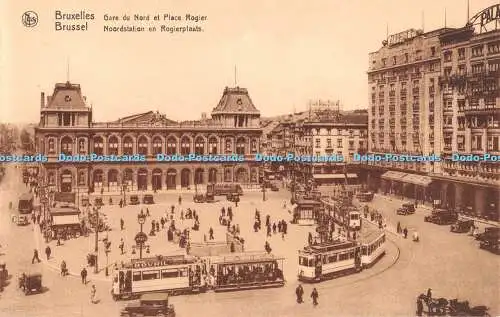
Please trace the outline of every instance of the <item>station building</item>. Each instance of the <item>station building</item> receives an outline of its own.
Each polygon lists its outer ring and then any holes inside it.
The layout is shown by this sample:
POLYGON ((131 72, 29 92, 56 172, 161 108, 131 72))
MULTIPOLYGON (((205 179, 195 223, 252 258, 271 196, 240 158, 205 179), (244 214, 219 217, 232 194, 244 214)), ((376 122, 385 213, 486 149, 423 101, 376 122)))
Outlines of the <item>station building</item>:
POLYGON ((152 111, 129 116, 110 122, 93 122, 93 108, 89 106, 79 84, 67 82, 56 84, 52 95, 47 97, 41 93, 39 126, 35 128, 35 139, 37 151, 47 156, 49 161, 42 163, 41 174, 44 182, 50 189, 60 192, 83 192, 187 189, 213 182, 237 182, 243 184, 259 184, 259 165, 254 162, 255 154, 259 152, 262 131, 260 127, 260 113, 253 103, 246 89, 238 87, 224 89, 221 99, 211 113, 211 119, 202 114, 201 120, 177 122, 168 119, 165 115, 152 111), (156 154, 175 155, 186 155, 192 153, 203 155, 244 155, 244 162, 161 162, 156 160, 156 154), (58 162, 59 153, 67 155, 88 155, 93 153, 99 155, 145 155, 145 162, 58 162))

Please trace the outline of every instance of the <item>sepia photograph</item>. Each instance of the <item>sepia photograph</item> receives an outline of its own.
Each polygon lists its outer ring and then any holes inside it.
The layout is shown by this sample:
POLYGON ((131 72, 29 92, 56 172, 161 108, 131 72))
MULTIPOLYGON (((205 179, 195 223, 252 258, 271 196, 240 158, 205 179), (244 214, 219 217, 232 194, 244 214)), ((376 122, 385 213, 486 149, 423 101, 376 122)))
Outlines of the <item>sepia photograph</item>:
POLYGON ((0 317, 197 317, 299 316, 330 317, 500 316, 500 0, 348 0, 257 0, 160 0, 48 0, 0 1, 0 317))

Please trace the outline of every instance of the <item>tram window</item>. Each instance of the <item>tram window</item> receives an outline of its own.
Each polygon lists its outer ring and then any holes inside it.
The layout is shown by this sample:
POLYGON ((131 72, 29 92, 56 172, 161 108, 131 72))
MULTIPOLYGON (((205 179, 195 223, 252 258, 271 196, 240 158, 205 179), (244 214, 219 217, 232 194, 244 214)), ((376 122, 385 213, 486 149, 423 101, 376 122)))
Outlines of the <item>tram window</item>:
POLYGON ((363 247, 362 250, 362 255, 367 255, 367 247, 363 247))
POLYGON ((343 261, 347 259, 347 254, 345 253, 341 254, 339 256, 339 261, 343 261))
POLYGON ((311 267, 315 266, 315 262, 314 259, 309 259, 308 264, 309 267, 311 267))
POLYGON ((187 274, 187 269, 180 269, 179 272, 179 277, 185 277, 189 274, 187 274))
POLYGON ((354 258, 354 251, 351 251, 349 254, 349 258, 352 259, 354 258))
POLYGON ((329 257, 329 261, 330 263, 338 261, 337 260, 337 255, 332 255, 329 257))
POLYGON ((144 271, 142 274, 142 280, 148 280, 159 279, 160 277, 160 272, 158 271, 144 271))
POLYGON ((141 273, 140 271, 136 272, 133 272, 133 281, 140 281, 142 280, 141 273))
POLYGON ((175 278, 179 276, 179 273, 177 269, 173 269, 175 270, 162 270, 161 273, 161 277, 164 278, 175 278))
POLYGON ((327 262, 328 264, 327 257, 325 254, 323 257, 323 262, 322 260, 323 264, 327 264, 327 262))
POLYGON ((300 256, 299 259, 299 265, 303 266, 307 266, 307 258, 303 257, 300 256))

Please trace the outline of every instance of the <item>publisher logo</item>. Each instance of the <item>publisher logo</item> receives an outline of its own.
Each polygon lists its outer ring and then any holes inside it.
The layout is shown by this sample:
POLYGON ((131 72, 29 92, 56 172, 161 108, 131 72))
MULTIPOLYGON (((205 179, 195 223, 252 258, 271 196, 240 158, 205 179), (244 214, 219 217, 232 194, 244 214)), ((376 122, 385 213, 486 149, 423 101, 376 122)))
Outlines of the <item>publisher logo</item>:
POLYGON ((22 16, 22 22, 25 27, 35 27, 38 23, 38 16, 36 12, 32 11, 26 11, 22 16))

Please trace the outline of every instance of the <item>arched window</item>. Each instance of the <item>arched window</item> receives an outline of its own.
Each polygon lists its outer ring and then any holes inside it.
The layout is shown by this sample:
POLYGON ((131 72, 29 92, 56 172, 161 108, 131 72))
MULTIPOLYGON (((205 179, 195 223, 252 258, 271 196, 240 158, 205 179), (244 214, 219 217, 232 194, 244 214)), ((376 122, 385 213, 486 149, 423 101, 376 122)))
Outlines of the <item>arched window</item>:
POLYGON ((54 172, 49 172, 48 175, 48 184, 51 185, 55 185, 55 176, 54 172))
POLYGON ((218 146, 218 142, 216 137, 211 137, 209 140, 209 153, 214 155, 218 153, 218 149, 217 151, 218 146))
POLYGON ((79 171, 78 174, 78 185, 80 186, 84 186, 86 183, 86 172, 84 171, 79 171))
POLYGON ((167 153, 168 155, 172 155, 177 153, 177 148, 176 150, 177 144, 177 140, 173 137, 169 137, 167 141, 167 153))
POLYGON ((104 144, 103 139, 102 137, 95 137, 94 139, 93 152, 98 155, 102 155, 103 153, 104 144))
POLYGON ((73 141, 70 136, 65 136, 61 141, 61 153, 68 155, 72 155, 73 151, 73 141))
POLYGON ((189 138, 185 137, 184 136, 181 140, 181 154, 184 155, 188 155, 190 151, 190 142, 189 138))
POLYGON ((163 149, 163 143, 161 138, 157 136, 153 140, 153 153, 154 155, 159 154, 161 154, 163 149))
POLYGON ((236 153, 240 155, 246 154, 245 153, 245 139, 243 138, 238 138, 236 148, 236 153))
POLYGON ((205 141, 204 140, 202 137, 197 137, 195 143, 195 154, 202 155, 204 154, 205 141))
POLYGON ((147 155, 148 153, 148 141, 146 137, 145 136, 141 136, 138 140, 138 153, 141 155, 147 155))
POLYGON ((115 136, 111 136, 109 139, 108 150, 108 154, 111 155, 118 155, 118 138, 115 136))
POLYGON ((128 136, 126 136, 123 140, 123 154, 126 155, 133 155, 133 141, 132 137, 128 136))

